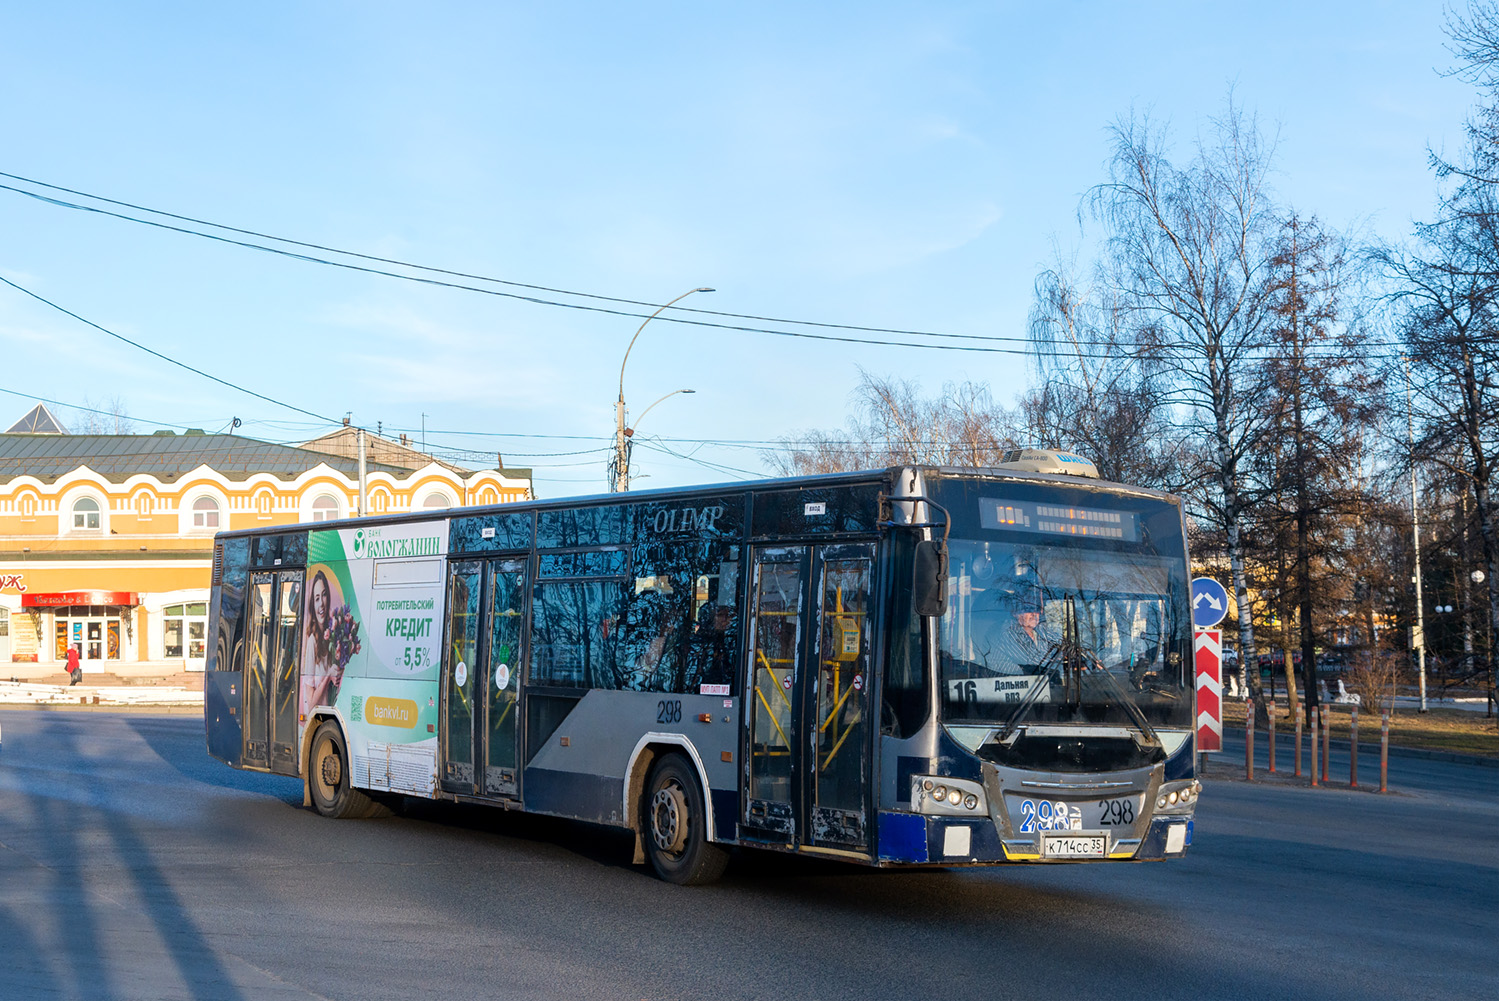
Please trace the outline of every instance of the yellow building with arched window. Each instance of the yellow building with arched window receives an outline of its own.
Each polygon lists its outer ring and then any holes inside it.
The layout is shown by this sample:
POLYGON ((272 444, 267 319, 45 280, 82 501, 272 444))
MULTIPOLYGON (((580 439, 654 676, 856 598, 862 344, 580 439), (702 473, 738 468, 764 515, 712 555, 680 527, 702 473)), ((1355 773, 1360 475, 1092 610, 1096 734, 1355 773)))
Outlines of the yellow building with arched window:
MULTIPOLYGON (((123 675, 202 669, 213 535, 218 531, 345 518, 359 512, 357 429, 345 428, 300 446, 273 444, 235 435, 162 431, 146 435, 71 435, 40 405, 0 437, 0 676, 55 674, 69 646, 78 646, 86 671, 123 675)), ((368 514, 508 502, 533 498, 530 469, 463 469, 400 443, 365 433, 368 514)))

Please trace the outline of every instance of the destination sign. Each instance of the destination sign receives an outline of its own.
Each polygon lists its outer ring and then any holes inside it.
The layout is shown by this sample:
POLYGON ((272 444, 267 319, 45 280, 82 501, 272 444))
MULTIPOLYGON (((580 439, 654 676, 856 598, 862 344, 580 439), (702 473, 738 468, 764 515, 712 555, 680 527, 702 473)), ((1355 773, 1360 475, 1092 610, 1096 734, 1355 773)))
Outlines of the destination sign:
POLYGON ((979 505, 982 528, 1130 541, 1139 540, 1138 516, 1130 512, 1084 508, 1075 506, 1004 499, 980 498, 979 505))

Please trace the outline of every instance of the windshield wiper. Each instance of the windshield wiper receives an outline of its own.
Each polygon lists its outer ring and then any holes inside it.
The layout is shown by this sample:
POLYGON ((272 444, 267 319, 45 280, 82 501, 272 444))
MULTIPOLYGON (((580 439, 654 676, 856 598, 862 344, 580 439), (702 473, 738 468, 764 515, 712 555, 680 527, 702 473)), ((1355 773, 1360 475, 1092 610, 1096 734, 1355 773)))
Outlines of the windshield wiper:
POLYGON ((1159 738, 1127 691, 1106 667, 1098 661, 1094 675, 1103 677, 1114 690, 1130 718, 1145 739, 1146 743, 1163 746, 1159 738))

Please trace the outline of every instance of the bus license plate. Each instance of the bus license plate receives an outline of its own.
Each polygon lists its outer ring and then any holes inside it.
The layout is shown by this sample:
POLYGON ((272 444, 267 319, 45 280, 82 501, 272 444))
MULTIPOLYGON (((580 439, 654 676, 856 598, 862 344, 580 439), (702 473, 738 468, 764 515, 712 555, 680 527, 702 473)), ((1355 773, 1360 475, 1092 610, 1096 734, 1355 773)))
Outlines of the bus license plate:
POLYGON ((1104 857, 1107 852, 1106 835, 1044 834, 1042 848, 1044 856, 1056 858, 1071 858, 1104 857))

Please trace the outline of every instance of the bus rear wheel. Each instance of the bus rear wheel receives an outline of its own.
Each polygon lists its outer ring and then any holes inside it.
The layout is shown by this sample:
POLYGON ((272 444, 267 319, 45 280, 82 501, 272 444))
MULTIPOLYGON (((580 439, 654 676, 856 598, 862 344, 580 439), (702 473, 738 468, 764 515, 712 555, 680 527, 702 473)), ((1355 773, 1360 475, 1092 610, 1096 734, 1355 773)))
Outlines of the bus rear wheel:
POLYGON ((669 754, 661 759, 653 769, 642 803, 642 829, 646 852, 655 871, 663 880, 680 885, 697 885, 712 882, 722 875, 728 860, 727 851, 709 840, 703 794, 694 770, 681 755, 669 754))
POLYGON ((345 741, 338 725, 332 721, 325 721, 319 725, 314 734, 309 755, 307 780, 313 804, 321 815, 335 819, 359 819, 377 815, 383 810, 374 800, 352 786, 348 755, 345 741))

